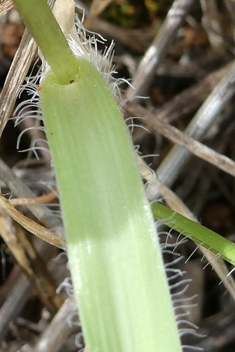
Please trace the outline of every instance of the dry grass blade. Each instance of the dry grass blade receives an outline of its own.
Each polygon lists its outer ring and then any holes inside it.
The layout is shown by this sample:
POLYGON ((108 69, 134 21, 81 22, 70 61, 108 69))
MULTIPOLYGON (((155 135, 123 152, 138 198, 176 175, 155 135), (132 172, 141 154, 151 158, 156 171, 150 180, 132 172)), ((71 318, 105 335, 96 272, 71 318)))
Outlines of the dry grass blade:
POLYGON ((148 112, 148 110, 142 107, 136 103, 131 102, 126 105, 126 109, 132 114, 136 116, 144 116, 144 123, 147 127, 152 129, 160 133, 167 138, 178 145, 185 147, 189 151, 195 155, 207 161, 222 170, 235 177, 235 162, 227 157, 216 152, 210 148, 195 140, 191 138, 185 134, 181 132, 176 128, 170 125, 163 121, 158 120, 155 115, 148 112))
POLYGON ((225 1, 225 5, 227 8, 228 13, 232 20, 234 26, 235 22, 235 5, 234 0, 225 0, 224 3, 225 1))
POLYGON ((38 290, 41 300, 48 309, 54 314, 61 305, 63 301, 60 295, 56 295, 56 290, 57 286, 46 268, 46 264, 44 263, 32 244, 27 237, 24 230, 19 225, 15 227, 9 215, 3 210, 0 213, 0 229, 1 235, 18 263, 34 285, 38 290))
POLYGON ((11 204, 15 206, 20 205, 27 205, 40 204, 44 204, 49 203, 55 199, 57 197, 54 191, 44 195, 43 195, 39 197, 31 199, 25 198, 19 198, 11 199, 9 200, 11 204))
POLYGON ((13 2, 12 0, 3 0, 2 2, 1 0, 0 7, 0 18, 4 16, 4 14, 5 16, 7 12, 14 7, 13 2))
MULTIPOLYGON (((214 123, 234 94, 235 90, 235 63, 233 60, 230 65, 228 65, 227 69, 222 78, 215 87, 211 93, 195 115, 187 127, 184 132, 192 138, 197 140, 201 139, 214 123)), ((156 172, 160 181, 169 186, 173 184, 181 169, 190 158, 191 154, 188 150, 177 145, 175 145, 160 164, 156 172)), ((231 159, 227 159, 231 170, 230 174, 234 175, 234 168, 231 163, 231 159)), ((223 157, 221 160, 222 164, 227 161, 223 157)))
POLYGON ((60 351, 66 339, 74 332, 78 331, 78 325, 77 327, 78 322, 75 322, 74 326, 71 327, 71 324, 68 324, 68 318, 75 314, 77 311, 77 307, 75 299, 71 297, 66 300, 61 308, 57 314, 51 322, 43 334, 42 334, 33 350, 35 352, 45 352, 45 350, 51 351, 55 352, 60 351))
POLYGON ((9 71, 2 91, 0 97, 0 137, 10 116, 12 112, 17 98, 19 93, 20 88, 28 72, 30 66, 35 55, 37 50, 37 46, 29 33, 27 29, 26 29, 9 71))
POLYGON ((24 306, 26 301, 28 298, 32 288, 32 284, 31 283, 25 275, 21 275, 18 279, 14 286, 14 288, 10 293, 9 291, 7 299, 1 307, 0 312, 0 327, 1 325, 0 334, 0 339, 1 341, 4 336, 9 326, 9 323, 20 313, 24 306))
MULTIPOLYGON (((20 313, 24 306, 30 294, 32 285, 30 281, 23 275, 19 275, 17 283, 15 285, 13 290, 8 294, 8 298, 5 302, 1 308, 0 313, 0 340, 4 337, 11 321, 20 313)), ((3 182, 8 186, 12 192, 20 198, 28 197, 29 198, 36 198, 35 194, 24 184, 4 162, 0 158, 0 177, 3 182)), ((42 205, 27 205, 27 207, 34 215, 38 220, 48 227, 57 227, 61 229, 61 219, 54 215, 50 211, 46 206, 42 205)), ((46 242, 41 242, 38 246, 38 251, 40 256, 47 262, 51 256, 56 253, 56 247, 49 247, 46 242)))
POLYGON ((163 24, 162 25, 160 30, 153 42, 142 59, 140 63, 136 74, 132 83, 132 85, 135 89, 133 90, 130 86, 127 91, 126 96, 130 98, 134 96, 137 96, 145 94, 153 80, 154 74, 159 66, 162 62, 171 44, 177 36, 177 31, 181 26, 185 17, 188 13, 195 0, 175 0, 163 24))
POLYGON ((141 29, 130 29, 119 26, 112 23, 99 18, 96 18, 92 23, 90 28, 93 32, 102 33, 105 37, 109 36, 111 38, 116 42, 120 42, 125 46, 130 48, 133 51, 137 53, 141 53, 148 48, 148 43, 151 42, 152 38, 149 31, 144 31, 141 29))
POLYGON ((196 110, 205 100, 211 92, 216 85, 223 77, 230 68, 232 64, 230 63, 225 66, 211 73, 198 83, 178 94, 171 100, 159 108, 154 111, 152 111, 159 120, 164 120, 170 123, 178 119, 188 115, 196 110), (188 103, 190 100, 190 104, 188 103))
POLYGON ((220 11, 215 1, 201 0, 201 4, 203 13, 202 22, 203 26, 207 32, 208 38, 211 44, 217 51, 221 51, 223 54, 225 51, 225 42, 223 38, 223 31, 222 24, 220 20, 220 11))
POLYGON ((28 263, 28 259, 26 258, 24 250, 21 243, 18 240, 15 233, 16 232, 13 226, 11 217, 5 212, 1 209, 0 214, 0 229, 1 235, 7 245, 11 251, 17 261, 23 270, 26 272, 29 277, 33 277, 33 270, 29 267, 28 263))
POLYGON ((4 208, 7 213, 17 222, 27 230, 41 239, 57 247, 62 249, 66 248, 66 244, 65 241, 62 236, 59 235, 51 231, 40 225, 31 219, 23 215, 14 208, 14 207, 7 199, 0 195, 0 206, 4 208))
MULTIPOLYGON (((19 93, 19 90, 27 74, 33 59, 35 57, 37 50, 37 46, 35 42, 32 38, 27 29, 26 28, 20 44, 15 55, 9 71, 3 88, 0 97, 0 137, 12 112, 17 98, 19 93)), ((48 2, 50 6, 53 6, 55 0, 49 0, 48 2)))
MULTIPOLYGON (((0 179, 9 187, 13 194, 14 194, 20 198, 36 198, 36 195, 26 186, 24 182, 21 181, 9 167, 0 159, 0 179)), ((47 206, 41 205, 32 205, 34 206, 27 205, 27 207, 36 218, 48 228, 57 228, 57 227, 61 229, 62 227, 61 219, 53 214, 47 206)))
MULTIPOLYGON (((163 120, 169 123, 182 118, 190 114, 195 112, 205 100, 211 92, 216 85, 222 78, 230 68, 232 66, 231 62, 224 67, 213 72, 208 75, 202 80, 191 87, 182 91, 182 92, 178 94, 171 100, 160 107, 151 111, 159 120, 163 120), (190 104, 188 103, 190 100, 190 104)), ((132 137, 135 144, 135 133, 132 137)))
POLYGON ((90 28, 91 25, 95 18, 99 16, 99 14, 113 1, 111 0, 93 0, 91 5, 89 14, 86 20, 85 21, 84 25, 86 28, 90 28))

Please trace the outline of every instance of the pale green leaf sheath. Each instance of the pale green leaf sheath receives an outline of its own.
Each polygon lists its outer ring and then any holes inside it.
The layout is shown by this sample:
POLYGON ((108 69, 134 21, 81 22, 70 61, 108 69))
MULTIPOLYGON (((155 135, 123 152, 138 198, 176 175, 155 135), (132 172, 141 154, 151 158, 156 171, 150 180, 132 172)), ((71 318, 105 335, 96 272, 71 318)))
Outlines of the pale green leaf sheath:
POLYGON ((104 80, 94 66, 84 58, 77 58, 77 72, 73 77, 69 76, 70 83, 66 84, 52 72, 48 73, 41 84, 40 91, 41 104, 47 136, 49 142, 59 190, 63 218, 66 231, 70 267, 86 345, 89 352, 180 352, 181 348, 161 253, 152 216, 135 160, 131 141, 117 104, 104 80))
POLYGON ((93 66, 84 59, 79 59, 79 72, 72 85, 60 86, 51 74, 42 82, 41 99, 47 134, 54 163, 59 190, 64 221, 68 240, 68 250, 71 270, 85 337, 89 351, 115 352, 172 351, 180 351, 178 336, 163 264, 152 217, 139 174, 134 159, 133 149, 122 118, 115 101, 105 83, 93 66))

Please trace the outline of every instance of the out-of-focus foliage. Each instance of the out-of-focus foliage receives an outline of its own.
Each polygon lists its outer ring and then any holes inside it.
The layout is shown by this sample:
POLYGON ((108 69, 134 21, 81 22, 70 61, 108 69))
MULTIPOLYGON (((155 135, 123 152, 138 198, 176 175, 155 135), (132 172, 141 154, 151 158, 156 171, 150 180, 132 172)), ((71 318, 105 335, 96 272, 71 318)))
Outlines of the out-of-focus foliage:
MULTIPOLYGON (((150 18, 157 16, 161 18, 165 17, 173 1, 174 0, 115 0, 111 2, 111 3, 103 13, 102 17, 111 22, 121 26, 125 28, 138 28, 144 25, 150 25, 151 21, 150 18)), ((89 3, 93 2, 90 0, 86 2, 89 3)))

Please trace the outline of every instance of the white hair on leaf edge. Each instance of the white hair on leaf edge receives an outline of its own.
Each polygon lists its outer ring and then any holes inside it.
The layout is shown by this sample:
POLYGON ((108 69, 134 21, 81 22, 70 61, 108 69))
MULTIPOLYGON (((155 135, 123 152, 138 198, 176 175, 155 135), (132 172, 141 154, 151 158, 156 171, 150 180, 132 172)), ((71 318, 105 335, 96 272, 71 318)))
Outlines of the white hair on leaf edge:
MULTIPOLYGON (((181 270, 178 266, 180 262, 184 263, 184 257, 179 253, 175 251, 187 241, 184 236, 181 240, 182 233, 176 238, 176 242, 172 244, 173 240, 172 229, 168 232, 159 230, 159 229, 162 224, 161 219, 156 222, 157 231, 162 241, 160 244, 162 255, 171 255, 171 260, 164 264, 166 274, 169 287, 171 294, 171 298, 177 326, 179 335, 181 339, 187 336, 193 336, 201 338, 205 336, 199 333, 197 325, 193 322, 187 319, 190 315, 190 310, 195 307, 197 307, 197 303, 194 303, 197 297, 197 293, 191 296, 187 296, 187 292, 192 281, 192 279, 188 278, 184 278, 187 272, 181 270)), ((188 352, 193 350, 198 351, 203 351, 203 349, 187 345, 182 345, 183 350, 187 349, 188 352)), ((165 219, 164 222, 165 225, 165 219)))

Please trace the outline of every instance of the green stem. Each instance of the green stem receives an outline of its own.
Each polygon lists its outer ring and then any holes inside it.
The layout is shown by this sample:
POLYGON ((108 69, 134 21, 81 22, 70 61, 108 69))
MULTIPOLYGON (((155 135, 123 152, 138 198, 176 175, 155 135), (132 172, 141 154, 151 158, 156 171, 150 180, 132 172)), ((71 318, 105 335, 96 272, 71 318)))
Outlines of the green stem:
POLYGON ((152 209, 155 219, 159 220, 167 226, 175 230, 183 235, 188 237, 197 243, 217 254, 222 258, 233 265, 235 265, 235 244, 211 230, 193 221, 162 205, 157 203, 152 204, 152 209))
POLYGON ((49 7, 46 0, 14 0, 14 5, 21 15, 25 24, 34 38, 60 84, 68 84, 72 80, 73 80, 77 72, 77 60, 70 49, 66 39, 64 36, 49 7))

